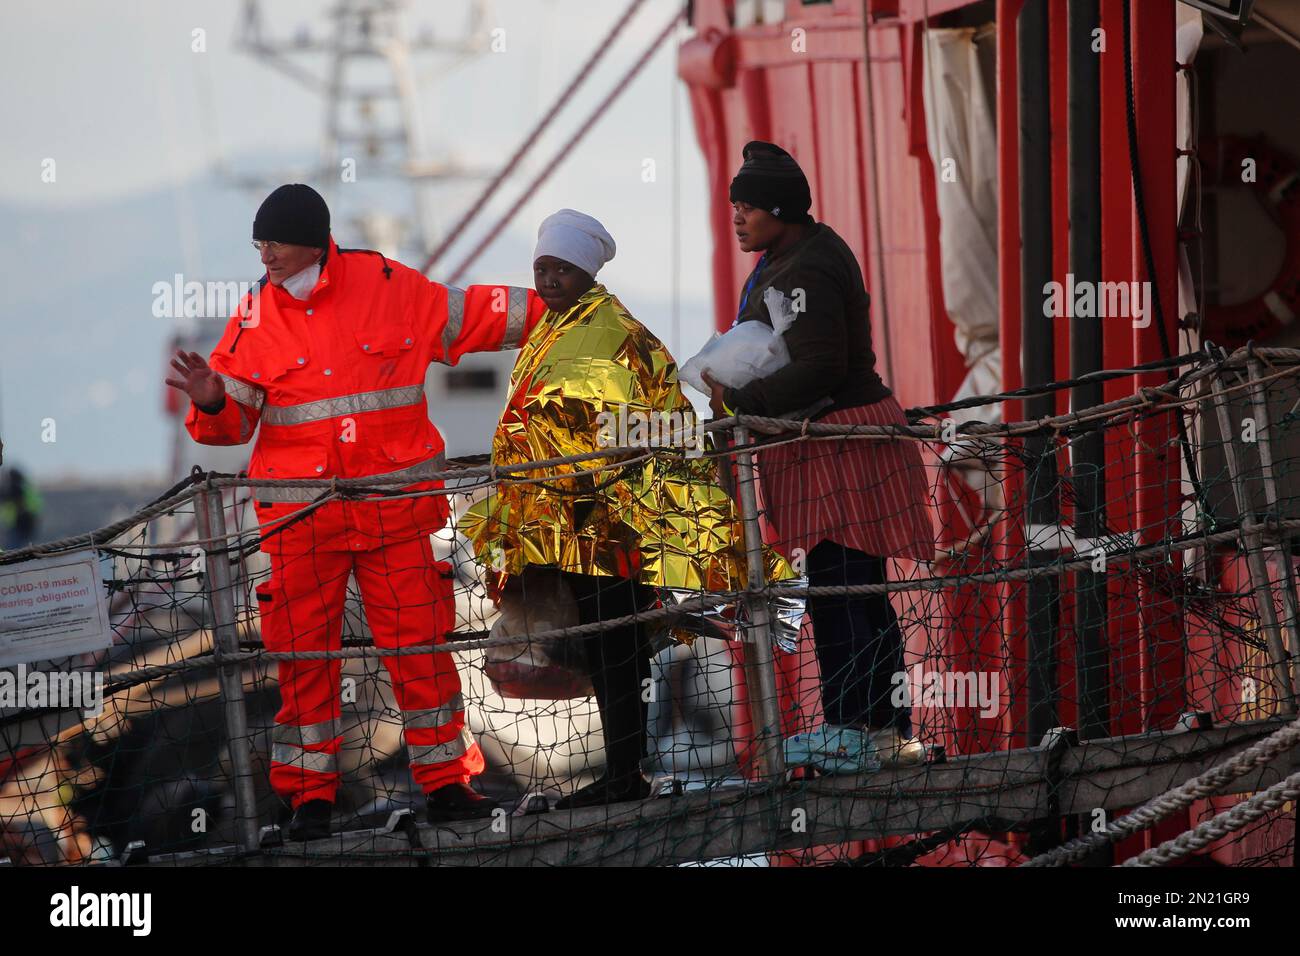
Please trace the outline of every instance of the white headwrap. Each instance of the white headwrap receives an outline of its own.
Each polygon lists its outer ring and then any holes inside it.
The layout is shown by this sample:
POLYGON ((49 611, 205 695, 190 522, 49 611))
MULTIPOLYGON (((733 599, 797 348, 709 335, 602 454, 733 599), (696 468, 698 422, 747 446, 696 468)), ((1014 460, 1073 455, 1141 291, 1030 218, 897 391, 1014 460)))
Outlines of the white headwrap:
POLYGON ((540 256, 551 256, 571 263, 594 277, 602 266, 616 255, 616 243, 600 222, 588 215, 567 208, 562 209, 543 220, 538 229, 538 239, 534 253, 534 263, 540 256))

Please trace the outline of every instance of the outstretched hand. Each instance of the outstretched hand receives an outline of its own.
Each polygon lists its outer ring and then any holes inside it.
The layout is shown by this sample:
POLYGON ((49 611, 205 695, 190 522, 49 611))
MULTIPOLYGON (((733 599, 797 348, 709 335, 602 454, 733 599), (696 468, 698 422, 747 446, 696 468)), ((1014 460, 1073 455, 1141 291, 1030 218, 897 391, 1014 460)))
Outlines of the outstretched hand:
POLYGON ((176 374, 165 379, 166 384, 185 392, 196 405, 209 408, 218 405, 225 396, 225 387, 220 375, 210 368, 204 358, 197 353, 178 350, 170 364, 176 374))

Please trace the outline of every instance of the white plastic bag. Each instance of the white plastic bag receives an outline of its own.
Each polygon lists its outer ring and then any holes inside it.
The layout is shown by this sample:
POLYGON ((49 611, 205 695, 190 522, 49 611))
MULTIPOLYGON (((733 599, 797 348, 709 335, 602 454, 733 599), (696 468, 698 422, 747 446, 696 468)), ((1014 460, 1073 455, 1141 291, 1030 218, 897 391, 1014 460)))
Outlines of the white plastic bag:
MULTIPOLYGON (((595 694, 585 664, 581 640, 561 639, 552 641, 527 640, 522 642, 490 646, 486 649, 485 673, 499 694, 505 698, 558 700, 589 697, 595 694)), ((521 576, 512 580, 501 597, 498 618, 491 628, 490 637, 523 637, 549 630, 575 626, 579 623, 577 603, 572 591, 556 571, 531 567, 521 576)))
POLYGON ((769 287, 765 290, 763 298, 773 325, 753 320, 738 324, 724 334, 715 334, 699 353, 687 361, 679 370, 679 378, 706 395, 711 391, 702 378, 706 370, 714 380, 727 387, 738 388, 771 374, 789 363, 790 357, 782 335, 793 323, 796 316, 792 301, 777 289, 769 287))

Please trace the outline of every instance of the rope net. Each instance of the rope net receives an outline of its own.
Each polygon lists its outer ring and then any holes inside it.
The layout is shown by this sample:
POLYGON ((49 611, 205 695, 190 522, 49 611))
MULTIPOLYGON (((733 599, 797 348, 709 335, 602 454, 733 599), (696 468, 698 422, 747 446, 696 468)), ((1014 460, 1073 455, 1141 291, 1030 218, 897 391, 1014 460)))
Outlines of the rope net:
POLYGON ((1300 352, 1259 349, 1203 354, 907 413, 907 424, 733 418, 709 425, 711 469, 680 469, 680 448, 627 448, 511 470, 463 460, 428 492, 349 481, 252 482, 236 476, 197 475, 124 521, 90 535, 0 555, 0 573, 37 559, 93 547, 100 561, 114 644, 105 651, 0 670, 0 856, 16 866, 138 861, 211 866, 258 858, 289 863, 583 865, 1291 865, 1295 856, 1297 591, 1293 539, 1300 528, 1300 352), (762 572, 728 589, 660 589, 618 574, 509 573, 458 531, 470 509, 522 483, 587 494, 648 454, 664 462, 661 481, 706 473, 736 493, 736 561, 762 572), (426 793, 470 778, 500 809, 476 819, 425 821, 426 793), (445 501, 452 518, 432 537, 391 541, 376 495, 420 509, 445 501), (927 502, 924 554, 898 488, 909 448, 919 452, 927 502), (330 836, 289 838, 291 802, 327 799, 330 836), (93 708, 57 698, 55 675, 99 675, 101 698, 93 708), (869 521, 816 487, 821 481, 879 496, 869 521), (269 520, 253 504, 270 488, 290 489, 301 505, 269 520), (1102 387, 1106 401, 1070 410, 1072 388, 1102 387), (573 793, 603 779, 604 798, 571 806, 573 793))

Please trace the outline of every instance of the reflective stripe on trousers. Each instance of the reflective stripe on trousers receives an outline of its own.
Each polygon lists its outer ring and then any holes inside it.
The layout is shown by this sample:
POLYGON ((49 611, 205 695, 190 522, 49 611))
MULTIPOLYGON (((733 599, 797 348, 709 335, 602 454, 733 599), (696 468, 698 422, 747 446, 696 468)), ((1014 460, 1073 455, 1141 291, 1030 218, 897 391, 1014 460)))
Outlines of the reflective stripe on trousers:
POLYGON ((458 714, 464 710, 463 694, 457 693, 450 701, 440 707, 423 710, 413 710, 402 713, 403 724, 406 729, 435 729, 452 723, 458 714))
POLYGON ((408 744, 408 750, 412 767, 440 764, 463 756, 475 742, 468 728, 462 728, 460 734, 452 740, 441 744, 412 746, 408 744))
POLYGON ((316 773, 332 773, 337 771, 337 761, 334 754, 304 749, 309 745, 318 746, 331 743, 339 736, 337 722, 332 720, 315 724, 301 726, 286 724, 277 724, 273 731, 272 762, 316 773))
POLYGON ((285 744, 274 744, 272 751, 272 762, 300 770, 317 773, 337 773, 337 763, 335 755, 328 753, 304 750, 285 744))

